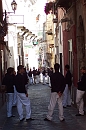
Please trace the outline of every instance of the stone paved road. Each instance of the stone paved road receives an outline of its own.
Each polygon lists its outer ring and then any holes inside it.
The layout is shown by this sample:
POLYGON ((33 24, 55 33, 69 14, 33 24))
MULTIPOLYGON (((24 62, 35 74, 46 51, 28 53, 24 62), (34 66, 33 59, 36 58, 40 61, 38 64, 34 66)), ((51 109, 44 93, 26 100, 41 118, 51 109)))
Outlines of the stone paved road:
POLYGON ((43 85, 39 84, 38 85, 32 86, 29 87, 29 96, 31 100, 32 114, 32 118, 36 119, 35 120, 27 122, 26 121, 20 122, 19 123, 18 114, 16 108, 13 108, 13 113, 17 116, 9 119, 6 118, 6 105, 1 109, 0 110, 0 130, 86 130, 86 116, 82 117, 75 117, 75 115, 77 111, 77 109, 73 107, 64 109, 65 121, 66 122, 60 122, 58 118, 58 107, 57 105, 54 111, 53 118, 54 119, 50 122, 48 122, 43 120, 45 117, 47 112, 47 108, 49 103, 50 95, 50 89, 47 85, 43 85))

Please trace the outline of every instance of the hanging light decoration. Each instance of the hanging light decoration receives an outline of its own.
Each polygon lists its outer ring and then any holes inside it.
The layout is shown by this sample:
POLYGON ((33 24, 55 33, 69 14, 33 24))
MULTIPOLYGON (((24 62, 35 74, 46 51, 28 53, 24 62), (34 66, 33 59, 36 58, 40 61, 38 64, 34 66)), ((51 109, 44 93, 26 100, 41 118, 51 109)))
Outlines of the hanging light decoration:
POLYGON ((15 10, 17 9, 17 4, 15 0, 13 0, 13 2, 11 4, 12 9, 14 12, 15 14, 15 10))

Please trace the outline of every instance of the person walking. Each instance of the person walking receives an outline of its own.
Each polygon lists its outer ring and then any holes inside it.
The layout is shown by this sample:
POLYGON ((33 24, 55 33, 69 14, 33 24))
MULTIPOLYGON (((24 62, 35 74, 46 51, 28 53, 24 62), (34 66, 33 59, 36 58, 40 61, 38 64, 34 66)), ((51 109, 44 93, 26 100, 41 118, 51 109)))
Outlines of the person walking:
MULTIPOLYGON (((16 107, 17 99, 17 92, 15 86, 15 85, 13 85, 14 89, 14 93, 13 102, 13 107, 16 107)), ((15 80, 16 72, 15 71, 13 72, 14 84, 15 84, 15 80)))
POLYGON ((40 70, 38 68, 36 76, 37 82, 38 83, 40 83, 40 70))
POLYGON ((26 121, 30 120, 34 120, 31 118, 31 114, 30 99, 29 100, 28 95, 27 91, 25 87, 26 84, 24 72, 24 67, 21 65, 19 65, 18 68, 18 72, 15 79, 15 84, 17 92, 17 108, 19 116, 20 121, 23 121, 25 119, 23 115, 23 104, 26 110, 26 121))
POLYGON ((85 93, 86 89, 86 68, 84 67, 81 68, 81 73, 82 75, 80 79, 77 84, 78 85, 77 89, 76 98, 76 102, 78 110, 78 114, 75 115, 78 116, 84 116, 85 112, 84 111, 84 104, 83 97, 85 93))
POLYGON ((48 71, 49 81, 49 87, 51 87, 51 85, 50 78, 53 73, 53 68, 51 66, 49 73, 48 71))
POLYGON ((23 76, 25 84, 25 88, 28 89, 29 85, 29 81, 28 76, 26 69, 27 68, 22 69, 25 70, 23 72, 23 76))
POLYGON ((31 68, 28 74, 29 78, 29 84, 32 85, 33 83, 32 72, 31 68))
POLYGON ((32 71, 33 75, 33 83, 36 84, 36 74, 37 72, 34 66, 33 68, 33 73, 32 71))
POLYGON ((4 79, 3 77, 2 85, 5 85, 6 86, 6 90, 7 102, 7 116, 8 118, 13 117, 15 116, 12 114, 12 111, 13 102, 14 92, 14 86, 13 88, 14 84, 14 77, 13 79, 14 68, 10 67, 7 69, 7 74, 6 72, 4 79))
POLYGON ((67 65, 65 65, 66 74, 65 77, 65 81, 66 85, 63 95, 63 106, 64 108, 69 107, 71 107, 71 91, 72 79, 72 75, 70 71, 70 67, 67 63, 67 65))
POLYGON ((43 73, 42 71, 43 79, 43 85, 47 84, 45 83, 46 71, 44 67, 43 69, 43 73))
POLYGON ((55 72, 56 73, 54 73, 50 76, 51 86, 51 94, 50 103, 48 107, 48 112, 47 117, 43 120, 47 121, 51 121, 52 119, 52 115, 57 101, 58 103, 59 113, 59 117, 60 121, 64 121, 65 119, 63 113, 63 112, 62 97, 64 89, 65 89, 65 81, 64 76, 59 72, 59 68, 60 66, 57 62, 54 66, 55 72))

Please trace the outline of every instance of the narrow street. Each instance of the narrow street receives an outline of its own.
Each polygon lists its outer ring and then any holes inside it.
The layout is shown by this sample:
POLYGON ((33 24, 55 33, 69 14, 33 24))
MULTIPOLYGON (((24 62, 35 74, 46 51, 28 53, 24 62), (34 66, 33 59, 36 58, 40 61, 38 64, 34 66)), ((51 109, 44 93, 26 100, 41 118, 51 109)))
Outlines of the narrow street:
POLYGON ((49 122, 45 121, 44 120, 45 116, 46 118, 48 103, 49 105, 50 93, 50 87, 49 89, 48 85, 36 84, 37 85, 30 86, 28 92, 29 90, 29 96, 31 100, 32 114, 32 118, 36 119, 35 120, 26 122, 25 120, 22 122, 20 122, 18 118, 18 114, 15 106, 13 109, 13 114, 16 116, 9 119, 6 116, 6 104, 1 108, 0 113, 0 130, 31 130, 58 130, 86 130, 86 116, 80 117, 76 117, 75 114, 77 113, 77 109, 73 107, 64 109, 65 121, 66 122, 60 122, 58 118, 58 107, 55 108, 53 116, 53 120, 49 122))

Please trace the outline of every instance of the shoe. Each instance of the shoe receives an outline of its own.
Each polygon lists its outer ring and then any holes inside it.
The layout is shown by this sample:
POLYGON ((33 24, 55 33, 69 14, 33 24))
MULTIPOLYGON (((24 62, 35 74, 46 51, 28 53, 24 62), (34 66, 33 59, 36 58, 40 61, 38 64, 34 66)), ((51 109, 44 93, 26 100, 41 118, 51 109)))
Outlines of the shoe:
POLYGON ((86 115, 86 111, 84 109, 84 115, 86 115))
POLYGON ((44 121, 52 121, 50 120, 46 118, 45 117, 44 121))
POLYGON ((64 105, 63 108, 66 108, 64 105))
POLYGON ((71 105, 67 105, 67 107, 71 107, 71 105))
POLYGON ((31 121, 35 119, 32 118, 28 118, 30 119, 26 119, 26 121, 31 121))
POLYGON ((22 118, 20 121, 20 122, 24 120, 26 118, 22 118))
POLYGON ((8 116, 7 118, 15 117, 15 115, 11 115, 13 116, 8 116))
POLYGON ((10 116, 13 117, 15 117, 15 115, 10 116))
POLYGON ((76 114, 76 116, 85 116, 81 114, 80 114, 76 114))
POLYGON ((62 122, 66 120, 64 119, 63 119, 59 121, 61 121, 62 122))
POLYGON ((18 107, 15 105, 11 106, 14 107, 18 107))

